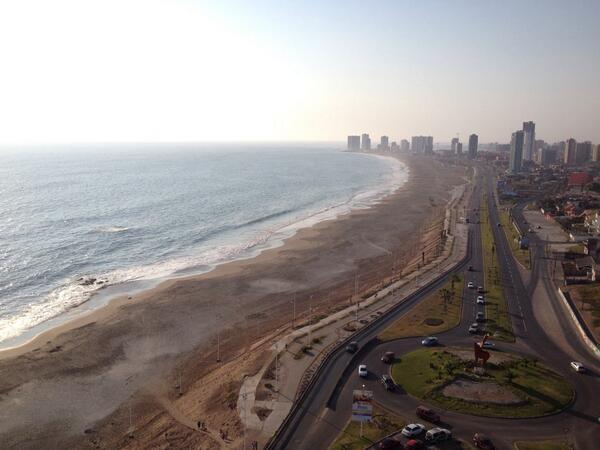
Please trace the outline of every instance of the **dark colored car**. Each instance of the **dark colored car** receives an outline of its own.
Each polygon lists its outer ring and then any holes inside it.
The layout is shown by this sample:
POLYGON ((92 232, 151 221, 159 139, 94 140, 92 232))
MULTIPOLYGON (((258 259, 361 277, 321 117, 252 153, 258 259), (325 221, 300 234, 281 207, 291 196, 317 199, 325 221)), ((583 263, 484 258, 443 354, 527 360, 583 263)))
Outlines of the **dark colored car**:
POLYGON ((440 417, 438 413, 437 413, 433 410, 424 406, 419 406, 416 410, 416 415, 421 418, 428 421, 433 423, 437 423, 440 421, 440 417))
POLYGON ((402 449, 402 445, 401 442, 391 438, 387 438, 383 440, 378 444, 377 448, 383 450, 398 450, 402 449))
POLYGON ((468 266, 468 271, 473 271, 473 266, 471 265, 468 266))
POLYGON ((358 349, 359 347, 357 342, 355 341, 351 341, 346 347, 346 351, 350 353, 355 353, 358 349))
POLYGON ((424 446, 422 440, 411 439, 406 442, 404 449, 409 450, 419 450, 423 448, 424 446))
POLYGON ((391 364, 394 361, 395 357, 395 353, 393 352, 385 352, 385 354, 381 357, 381 361, 387 364, 391 364))
POLYGON ((483 450, 495 450, 495 447, 491 441, 488 437, 480 433, 476 433, 473 437, 473 442, 476 447, 483 450))
POLYGON ((392 379, 389 375, 383 374, 381 377, 381 381, 384 386, 386 390, 393 390, 395 389, 395 385, 393 380, 392 379))
POLYGON ((479 322, 484 322, 485 320, 485 316, 483 312, 478 312, 476 316, 476 321, 479 322))

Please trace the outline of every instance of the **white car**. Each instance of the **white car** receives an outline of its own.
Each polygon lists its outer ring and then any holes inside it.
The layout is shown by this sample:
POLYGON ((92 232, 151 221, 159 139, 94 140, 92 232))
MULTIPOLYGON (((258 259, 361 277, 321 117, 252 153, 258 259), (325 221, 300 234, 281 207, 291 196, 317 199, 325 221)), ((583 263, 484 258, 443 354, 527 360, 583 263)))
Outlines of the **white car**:
POLYGON ((477 298, 476 302, 477 304, 481 304, 481 305, 485 304, 485 301, 483 296, 481 295, 480 294, 477 298))
POLYGON ((421 434, 425 431, 425 429, 424 425, 420 424, 409 424, 403 428, 401 433, 406 437, 412 437, 417 436, 421 434))
POLYGON ((579 362, 575 362, 575 361, 570 363, 571 367, 577 372, 582 373, 584 373, 586 370, 585 366, 581 363, 579 362))
POLYGON ((473 282, 468 282, 467 288, 468 287, 469 289, 473 289, 475 286, 473 282))
POLYGON ((358 368, 358 375, 361 377, 365 378, 368 376, 368 372, 367 367, 365 364, 361 364, 358 368))
POLYGON ((478 323, 475 323, 471 324, 468 330, 471 334, 477 333, 479 328, 479 324, 478 323))
POLYGON ((429 442, 437 442, 446 440, 452 437, 451 431, 447 429, 436 427, 428 430, 425 436, 425 440, 429 442))

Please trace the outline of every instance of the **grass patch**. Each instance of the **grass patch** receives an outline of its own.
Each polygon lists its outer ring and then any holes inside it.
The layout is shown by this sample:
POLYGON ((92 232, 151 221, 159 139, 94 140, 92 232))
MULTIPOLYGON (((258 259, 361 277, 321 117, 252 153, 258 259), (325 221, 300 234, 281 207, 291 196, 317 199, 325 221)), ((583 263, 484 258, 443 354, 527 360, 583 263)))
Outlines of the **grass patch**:
POLYGON ((361 439, 360 434, 360 423, 350 421, 334 442, 329 448, 332 450, 361 450, 369 446, 373 443, 394 432, 404 427, 407 422, 404 418, 393 414, 384 409, 374 405, 373 412, 373 420, 363 424, 363 435, 361 439))
POLYGON ((432 349, 419 349, 404 356, 392 366, 392 376, 395 382, 412 395, 444 408, 470 414, 497 417, 533 417, 552 413, 561 409, 571 401, 573 392, 569 384, 559 375, 535 361, 511 355, 508 360, 498 364, 487 363, 484 374, 476 374, 473 370, 472 360, 464 360, 446 350, 432 349), (443 394, 443 388, 457 378, 463 378, 485 383, 494 383, 513 392, 522 402, 518 404, 503 404, 484 402, 473 402, 455 397, 448 397, 443 394))
POLYGON ((481 225, 482 245, 484 268, 484 285, 486 292, 485 310, 486 314, 485 331, 492 335, 496 340, 501 340, 511 342, 515 341, 507 304, 501 282, 499 267, 493 235, 489 218, 489 214, 486 195, 484 194, 481 209, 481 217, 482 221, 481 225))
POLYGON ((547 440, 545 441, 519 441, 515 442, 515 446, 517 450, 570 450, 574 449, 574 446, 563 440, 547 440))
POLYGON ((382 332, 379 336, 381 340, 386 341, 401 338, 429 335, 445 331, 459 324, 464 283, 463 276, 458 274, 454 274, 454 281, 450 280, 444 286, 411 309, 382 332), (442 293, 445 290, 450 293, 447 303, 445 302, 442 293))
POLYGON ((600 340, 600 283, 592 283, 592 284, 568 286, 568 291, 574 304, 577 308, 582 316, 588 327, 597 340, 600 340))
MULTIPOLYGON (((520 235, 515 228, 512 223, 508 209, 503 206, 499 211, 500 222, 501 222, 504 232, 514 257, 521 265, 530 270, 530 255, 529 250, 524 250, 519 247, 518 239, 520 239, 520 235)), ((508 207, 509 209, 512 205, 511 203, 508 207)))

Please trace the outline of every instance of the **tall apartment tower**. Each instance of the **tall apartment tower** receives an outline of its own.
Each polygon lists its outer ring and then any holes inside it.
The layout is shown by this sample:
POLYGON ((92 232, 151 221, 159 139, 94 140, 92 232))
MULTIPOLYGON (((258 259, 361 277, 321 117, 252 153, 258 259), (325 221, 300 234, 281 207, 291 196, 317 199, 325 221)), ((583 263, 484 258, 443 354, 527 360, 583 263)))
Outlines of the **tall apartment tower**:
POLYGON ((592 157, 592 144, 589 140, 584 142, 578 143, 576 145, 576 150, 575 161, 577 165, 581 165, 591 161, 592 157))
POLYGON ((387 136, 381 136, 380 143, 381 149, 385 150, 389 148, 389 137, 387 136))
POLYGON ((462 155, 463 144, 460 142, 459 141, 456 145, 456 151, 458 155, 462 155))
POLYGON ((591 160, 597 162, 600 161, 600 144, 596 144, 594 147, 593 155, 591 160))
POLYGON ((360 149, 361 136, 351 135, 347 137, 347 150, 350 151, 359 151, 360 149))
POLYGON ((459 141, 459 139, 457 138, 452 138, 451 143, 451 151, 454 155, 455 154, 457 153, 457 149, 459 141))
POLYGON ((478 147, 478 135, 474 134, 469 135, 468 154, 468 158, 471 159, 476 159, 477 155, 478 147))
POLYGON ((371 148, 371 140, 369 136, 369 134, 365 133, 361 135, 361 149, 364 150, 370 150, 371 148))
POLYGON ((523 123, 523 132, 524 136, 523 149, 523 154, 522 159, 526 161, 532 161, 534 156, 535 144, 535 123, 531 121, 523 123))
POLYGON ((568 165, 572 165, 576 164, 576 148, 577 144, 575 139, 571 138, 565 141, 564 148, 564 164, 568 165))
POLYGON ((521 129, 512 134, 511 145, 510 157, 509 164, 509 170, 513 175, 521 171, 521 164, 523 159, 523 155, 524 133, 521 129))
POLYGON ((405 152, 409 152, 410 148, 410 144, 408 140, 404 139, 402 139, 400 143, 400 151, 405 152))

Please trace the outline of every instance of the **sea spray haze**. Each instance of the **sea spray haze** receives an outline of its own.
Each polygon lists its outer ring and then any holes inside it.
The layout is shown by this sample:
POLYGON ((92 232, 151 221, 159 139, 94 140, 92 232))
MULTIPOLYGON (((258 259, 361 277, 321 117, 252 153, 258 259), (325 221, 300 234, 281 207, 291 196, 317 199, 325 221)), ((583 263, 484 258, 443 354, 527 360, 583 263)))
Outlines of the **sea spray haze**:
POLYGON ((93 293, 106 286, 124 284, 132 288, 143 280, 159 280, 169 276, 209 270, 217 264, 254 255, 263 249, 276 245, 299 228, 371 204, 403 183, 407 175, 403 165, 395 160, 342 152, 331 148, 270 146, 114 145, 88 148, 56 148, 42 152, 24 151, 0 154, 0 345, 13 345, 25 336, 41 330, 48 321, 87 301, 93 293))

